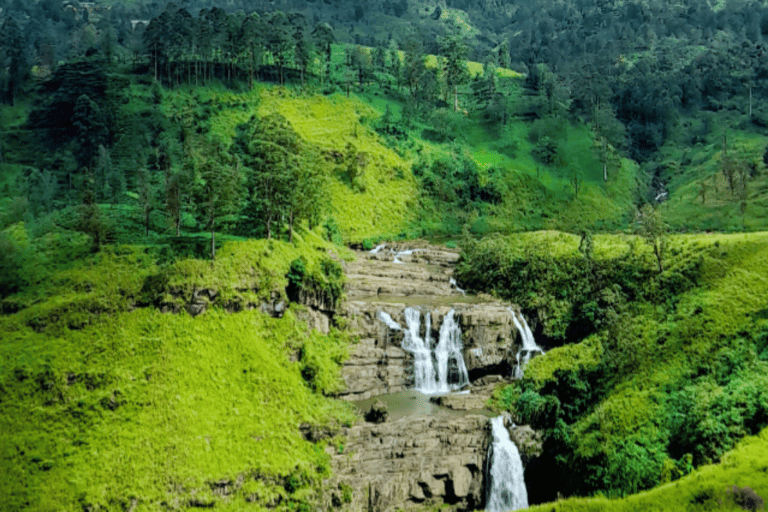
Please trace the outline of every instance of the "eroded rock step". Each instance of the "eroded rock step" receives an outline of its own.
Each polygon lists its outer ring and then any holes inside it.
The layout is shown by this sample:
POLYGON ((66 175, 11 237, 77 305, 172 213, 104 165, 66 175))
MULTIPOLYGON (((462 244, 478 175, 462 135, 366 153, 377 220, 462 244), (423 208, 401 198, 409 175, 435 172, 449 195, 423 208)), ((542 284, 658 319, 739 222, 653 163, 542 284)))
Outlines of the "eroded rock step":
MULTIPOLYGON (((350 328, 361 336, 361 340, 354 348, 341 373, 347 386, 340 398, 351 400, 365 399, 376 395, 401 391, 413 386, 412 375, 413 356, 401 348, 404 332, 389 329, 379 318, 379 312, 385 312, 402 326, 406 325, 404 315, 405 303, 351 301, 346 303, 343 313, 349 321, 350 328)), ((463 354, 471 382, 492 374, 509 374, 520 346, 520 341, 508 307, 499 303, 468 304, 457 303, 449 305, 434 305, 423 309, 431 314, 431 339, 438 339, 440 327, 446 314, 452 309, 462 332, 463 354)))
POLYGON ((408 418, 380 424, 365 423, 343 430, 347 440, 343 450, 329 450, 332 456, 335 476, 329 487, 339 489, 346 485, 353 489, 347 507, 351 510, 405 510, 422 504, 427 500, 452 504, 454 509, 471 510, 479 508, 482 501, 483 481, 483 464, 488 448, 487 417, 483 415, 465 415, 458 417, 435 417, 427 416, 408 418))
POLYGON ((386 248, 375 254, 364 252, 357 253, 357 260, 346 264, 345 271, 347 278, 345 290, 349 299, 380 296, 417 296, 421 297, 440 296, 462 296, 461 292, 450 284, 454 266, 459 257, 458 252, 421 246, 421 248, 401 245, 386 248), (416 250, 410 254, 401 254, 407 250, 416 250))

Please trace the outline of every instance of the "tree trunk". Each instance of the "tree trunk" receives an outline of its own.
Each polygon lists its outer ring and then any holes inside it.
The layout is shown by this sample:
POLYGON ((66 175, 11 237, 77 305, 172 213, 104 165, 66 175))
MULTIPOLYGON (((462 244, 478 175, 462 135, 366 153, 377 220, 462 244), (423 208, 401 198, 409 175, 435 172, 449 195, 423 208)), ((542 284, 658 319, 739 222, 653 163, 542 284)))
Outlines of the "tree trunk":
POLYGON ((292 208, 289 213, 289 243, 293 243, 293 229, 294 215, 294 211, 292 208))
POLYGON ((212 261, 215 260, 216 251, 215 250, 215 232, 214 227, 212 222, 211 231, 211 257, 212 261))
POLYGON ((663 272, 662 258, 659 247, 658 242, 654 243, 654 253, 656 257, 658 266, 659 273, 663 272))
POLYGON ((454 109, 457 113, 459 109, 458 98, 458 90, 457 92, 458 87, 455 83, 454 88, 454 109))

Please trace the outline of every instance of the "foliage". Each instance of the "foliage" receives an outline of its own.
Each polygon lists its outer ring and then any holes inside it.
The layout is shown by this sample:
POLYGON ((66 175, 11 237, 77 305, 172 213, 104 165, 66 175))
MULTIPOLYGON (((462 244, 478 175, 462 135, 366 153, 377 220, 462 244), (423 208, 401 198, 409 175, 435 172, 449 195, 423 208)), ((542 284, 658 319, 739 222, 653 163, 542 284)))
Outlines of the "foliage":
MULTIPOLYGON (((545 459, 528 477, 530 482, 545 474, 557 475, 560 493, 582 495, 598 492, 612 496, 635 493, 681 477, 700 465, 720 460, 740 439, 757 433, 768 424, 764 390, 766 363, 758 357, 765 349, 764 299, 768 296, 764 260, 757 256, 765 242, 765 234, 722 236, 668 236, 664 268, 661 273, 652 247, 631 236, 593 236, 591 251, 578 252, 579 237, 555 233, 535 233, 513 237, 494 237, 478 242, 466 241, 457 275, 461 286, 490 291, 520 305, 538 327, 538 342, 550 348, 546 355, 531 360, 523 380, 496 392, 496 405, 512 411, 520 421, 545 431, 545 459)), ((534 486, 544 500, 553 497, 534 486)))
POLYGON ((2 380, 2 440, 0 451, 5 506, 8 510, 110 506, 115 503, 132 503, 143 511, 172 500, 221 502, 225 499, 209 492, 216 481, 233 481, 233 493, 228 499, 245 506, 246 500, 264 504, 270 495, 309 500, 307 493, 327 473, 328 461, 323 449, 303 440, 297 426, 302 422, 336 425, 351 419, 349 411, 311 391, 302 378, 308 368, 316 369, 311 384, 319 391, 329 391, 338 379, 338 362, 343 355, 341 337, 313 335, 308 339, 291 313, 279 321, 251 311, 233 315, 214 311, 199 319, 138 309, 79 331, 65 330, 54 336, 25 328, 10 330, 12 318, 3 320, 4 344, 2 380), (303 369, 289 361, 290 351, 298 348, 303 354, 303 369), (252 482, 261 482, 265 492, 249 493, 252 482), (176 485, 157 485, 168 480, 176 485))
POLYGON ((231 308, 278 297, 285 292, 290 261, 306 261, 306 278, 341 293, 341 267, 326 256, 328 250, 338 250, 311 231, 298 233, 294 244, 277 241, 229 242, 224 244, 213 267, 209 261, 184 260, 158 264, 163 251, 156 247, 106 246, 92 255, 88 237, 55 229, 37 238, 30 239, 20 223, 2 232, 21 256, 19 267, 24 283, 2 302, 0 362, 0 455, 2 498, 8 510, 60 508, 131 506, 152 511, 164 502, 207 503, 239 507, 254 501, 262 507, 276 499, 288 506, 313 503, 318 484, 328 473, 328 457, 321 446, 305 441, 297 427, 304 422, 334 428, 354 420, 348 407, 323 397, 340 390, 339 369, 351 340, 334 329, 330 334, 309 333, 295 314, 300 307, 293 305, 281 320, 253 310, 227 314, 219 305, 231 308), (187 299, 197 289, 217 290, 217 299, 201 317, 164 314, 149 306, 187 299), (231 482, 232 493, 226 498, 211 491, 221 481, 231 482))

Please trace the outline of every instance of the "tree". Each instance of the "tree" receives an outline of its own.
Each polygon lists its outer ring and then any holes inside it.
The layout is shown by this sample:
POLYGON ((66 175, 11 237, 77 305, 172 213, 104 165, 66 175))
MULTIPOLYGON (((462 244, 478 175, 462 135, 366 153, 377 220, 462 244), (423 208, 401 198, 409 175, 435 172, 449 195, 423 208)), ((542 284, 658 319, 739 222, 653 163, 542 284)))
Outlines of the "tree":
POLYGON ((286 14, 280 11, 276 11, 264 16, 267 18, 266 46, 278 70, 278 80, 280 85, 284 85, 284 71, 290 52, 294 47, 294 42, 290 23, 286 14))
MULTIPOLYGON (((14 105, 17 91, 20 87, 23 76, 25 66, 23 61, 24 49, 24 43, 21 31, 15 19, 11 16, 6 16, 5 20, 0 28, 0 50, 4 51, 7 62, 8 76, 7 85, 5 93, 5 100, 12 106, 14 105)), ((0 65, 7 66, 0 59, 0 65)))
POLYGON ((604 181, 608 180, 609 145, 615 147, 620 147, 624 142, 626 137, 624 125, 616 118, 615 112, 609 103, 600 103, 595 106, 593 117, 596 141, 600 147, 600 158, 603 168, 603 177, 604 181))
POLYGON ((215 246, 215 234, 217 223, 222 217, 233 213, 238 205, 241 194, 241 175, 238 161, 229 158, 223 147, 222 143, 216 139, 212 139, 206 145, 209 150, 205 157, 200 156, 202 160, 198 169, 202 188, 203 208, 211 235, 211 259, 215 260, 216 251, 215 246))
POLYGON ((333 30, 328 23, 319 23, 314 29, 312 34, 320 51, 325 57, 325 71, 324 75, 326 79, 330 79, 331 61, 332 44, 335 43, 335 37, 333 33, 333 30))
POLYGON ((370 53, 360 45, 355 45, 350 52, 350 61, 351 66, 356 72, 358 81, 358 85, 362 88, 364 83, 367 82, 372 72, 372 58, 370 53))
POLYGON ((105 226, 96 200, 94 179, 91 171, 87 170, 86 178, 83 183, 82 198, 82 202, 79 208, 76 229, 92 237, 92 251, 97 253, 100 249, 105 235, 105 226))
POLYGON ((234 148, 242 164, 247 168, 248 180, 249 209, 255 217, 260 218, 266 229, 267 238, 272 238, 274 222, 290 215, 292 194, 295 188, 295 171, 299 166, 299 156, 301 152, 301 141, 286 118, 278 114, 271 114, 261 118, 252 118, 249 122, 239 126, 234 148))
POLYGON ((101 111, 97 104, 91 100, 86 94, 82 94, 78 98, 74 108, 72 120, 73 125, 76 131, 76 141, 75 156, 80 167, 90 168, 96 155, 97 155, 99 146, 105 143, 108 134, 107 129, 103 122, 101 111))
MULTIPOLYGON (((289 241, 292 241, 293 229, 296 222, 307 220, 311 226, 318 224, 325 205, 323 182, 325 178, 319 173, 320 165, 316 163, 320 156, 311 154, 286 118, 278 114, 272 114, 259 118, 252 118, 249 122, 239 126, 233 149, 245 169, 247 175, 248 201, 244 213, 251 223, 261 221, 268 239, 274 235, 273 225, 277 221, 287 221, 289 241)), ((242 232, 253 232, 253 226, 248 229, 241 229, 242 232)))
POLYGON ((173 33, 169 11, 165 11, 150 21, 143 34, 143 43, 150 56, 151 66, 154 71, 154 79, 158 80, 161 72, 168 62, 168 56, 170 45, 170 37, 173 33))
POLYGON ((458 86, 467 83, 469 80, 470 76, 466 61, 468 56, 469 48, 463 37, 456 35, 451 35, 441 42, 441 53, 445 58, 443 69, 444 77, 448 88, 452 90, 454 101, 454 110, 458 111, 459 107, 458 98, 458 86))
POLYGON ((426 70, 424 50, 419 39, 413 36, 406 39, 404 50, 405 56, 402 71, 402 76, 410 92, 412 98, 415 98, 419 83, 426 70))
POLYGON ((141 216, 144 222, 145 228, 145 236, 149 236, 151 216, 157 205, 157 185, 155 181, 154 176, 144 165, 138 173, 138 180, 137 187, 138 193, 137 198, 141 216))
POLYGON ((668 242, 667 233, 668 229, 662 218, 660 210, 647 203, 637 214, 637 229, 638 233, 653 250, 657 263, 659 273, 663 272, 663 260, 666 250, 668 242))
POLYGON ((243 20, 243 24, 241 30, 241 38, 243 38, 249 74, 250 87, 253 87, 254 76, 256 69, 262 65, 264 56, 265 44, 264 34, 265 30, 263 29, 264 21, 257 13, 252 13, 243 20))

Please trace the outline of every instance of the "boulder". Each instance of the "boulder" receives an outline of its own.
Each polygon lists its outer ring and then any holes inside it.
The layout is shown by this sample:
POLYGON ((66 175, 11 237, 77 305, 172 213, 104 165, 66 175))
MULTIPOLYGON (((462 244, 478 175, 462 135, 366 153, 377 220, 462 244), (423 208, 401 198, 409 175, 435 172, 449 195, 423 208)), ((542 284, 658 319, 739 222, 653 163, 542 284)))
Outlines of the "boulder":
POLYGON ((365 418, 367 422, 376 423, 382 423, 386 421, 388 414, 388 412, 386 404, 380 400, 375 400, 370 409, 366 414, 365 418))

